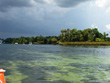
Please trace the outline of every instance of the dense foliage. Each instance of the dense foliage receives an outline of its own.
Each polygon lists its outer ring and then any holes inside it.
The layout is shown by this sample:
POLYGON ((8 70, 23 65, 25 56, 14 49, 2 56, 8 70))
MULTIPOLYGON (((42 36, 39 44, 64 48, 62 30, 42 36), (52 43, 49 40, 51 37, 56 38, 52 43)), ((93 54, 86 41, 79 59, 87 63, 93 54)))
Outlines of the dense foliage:
POLYGON ((16 43, 21 44, 27 44, 31 43, 36 44, 56 44, 60 41, 61 42, 86 42, 84 41, 93 42, 101 42, 110 41, 110 38, 106 36, 108 36, 108 34, 104 32, 103 34, 99 32, 97 28, 91 29, 90 28, 82 30, 78 30, 74 28, 75 29, 70 30, 70 29, 61 30, 61 34, 58 36, 49 36, 45 37, 41 36, 33 37, 27 37, 13 38, 8 38, 2 41, 5 43, 7 43, 11 44, 9 43, 14 44, 16 43))
POLYGON ((56 44, 58 40, 58 37, 54 36, 42 37, 44 36, 39 36, 35 37, 27 37, 13 38, 8 38, 3 41, 4 42, 10 44, 10 43, 13 44, 17 43, 20 44, 27 44, 31 43, 36 44, 56 44))
POLYGON ((110 38, 106 36, 108 36, 108 34, 104 32, 103 34, 99 32, 97 28, 92 29, 88 28, 89 29, 79 30, 75 29, 69 30, 71 29, 61 30, 61 33, 63 33, 59 35, 60 41, 64 42, 68 42, 79 41, 87 41, 91 42, 96 41, 97 42, 110 41, 110 38))

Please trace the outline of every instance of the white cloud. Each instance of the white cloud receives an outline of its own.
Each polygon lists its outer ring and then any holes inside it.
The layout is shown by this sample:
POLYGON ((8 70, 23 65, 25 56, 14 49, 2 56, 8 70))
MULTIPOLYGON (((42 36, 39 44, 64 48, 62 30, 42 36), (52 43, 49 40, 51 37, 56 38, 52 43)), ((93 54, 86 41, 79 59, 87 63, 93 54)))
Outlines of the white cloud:
POLYGON ((106 10, 106 14, 107 12, 109 15, 110 11, 110 7, 109 6, 106 10))
POLYGON ((107 24, 106 26, 106 30, 110 31, 110 24, 107 24))
POLYGON ((110 13, 110 0, 96 0, 95 3, 96 6, 100 8, 104 8, 106 13, 110 13))
POLYGON ((97 28, 99 27, 95 24, 93 24, 92 23, 91 28, 97 28))
POLYGON ((96 0, 95 4, 99 7, 104 7, 106 4, 107 0, 96 0))

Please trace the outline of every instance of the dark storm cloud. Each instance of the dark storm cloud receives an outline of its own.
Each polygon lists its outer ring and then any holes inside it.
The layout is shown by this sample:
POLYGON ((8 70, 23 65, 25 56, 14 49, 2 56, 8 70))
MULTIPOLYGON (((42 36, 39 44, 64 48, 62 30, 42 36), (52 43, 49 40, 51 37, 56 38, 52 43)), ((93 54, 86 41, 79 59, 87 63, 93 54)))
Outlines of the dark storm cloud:
POLYGON ((64 8, 69 7, 74 7, 82 3, 88 1, 92 1, 90 0, 50 0, 52 1, 46 0, 0 0, 0 11, 5 11, 7 9, 8 11, 9 8, 16 7, 29 7, 33 5, 32 2, 41 3, 45 3, 43 4, 50 2, 50 4, 51 4, 55 3, 57 6, 62 7, 66 7, 64 8))
MULTIPOLYGON (((84 2, 91 1, 93 0, 51 0, 52 1, 58 6, 61 7, 74 7, 84 2)), ((36 0, 34 1, 41 3, 45 3, 50 0, 36 0)))
MULTIPOLYGON (((13 33, 24 35, 22 34, 35 35, 57 35, 59 34, 61 29, 60 27, 64 27, 67 26, 63 24, 66 24, 70 21, 66 22, 64 22, 62 21, 66 19, 65 18, 63 19, 60 18, 61 17, 65 14, 64 13, 68 11, 69 10, 64 8, 74 7, 82 3, 91 0, 0 0, 0 33, 6 33, 5 36, 1 35, 3 37, 15 36, 15 34, 13 33), (48 5, 43 5, 46 4, 48 5), (21 8, 24 7, 26 8, 21 8), (57 8, 60 7, 62 8, 57 8), (59 17, 60 19, 59 21, 59 17), (59 7, 56 7, 57 6, 59 7)), ((78 22, 79 24, 79 21, 78 22)))
POLYGON ((45 1, 43 0, 33 0, 40 3, 45 3, 45 1))
POLYGON ((56 30, 56 26, 53 26, 53 22, 44 22, 46 23, 37 21, 34 20, 31 20, 28 18, 26 18, 26 22, 21 21, 20 19, 16 20, 12 21, 14 20, 0 20, 0 38, 16 37, 25 36, 30 36, 28 35, 33 36, 37 36, 41 35, 46 36, 47 34, 47 36, 51 35, 55 35, 61 32, 59 31, 61 30, 56 30), (50 28, 51 27, 53 28, 50 28))
POLYGON ((16 7, 28 7, 32 6, 31 0, 0 0, 0 11, 4 11, 9 8, 16 7))
POLYGON ((90 1, 92 0, 54 0, 58 6, 63 7, 74 7, 84 2, 90 1))

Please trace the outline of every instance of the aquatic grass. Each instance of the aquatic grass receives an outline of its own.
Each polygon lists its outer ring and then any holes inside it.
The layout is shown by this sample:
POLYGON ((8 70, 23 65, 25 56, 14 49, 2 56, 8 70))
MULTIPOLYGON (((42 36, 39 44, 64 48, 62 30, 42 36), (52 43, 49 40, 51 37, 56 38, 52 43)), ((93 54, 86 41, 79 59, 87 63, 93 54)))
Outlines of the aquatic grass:
POLYGON ((11 73, 9 74, 11 75, 5 76, 7 83, 9 82, 10 83, 22 83, 22 80, 27 78, 29 76, 24 75, 18 71, 16 70, 15 70, 11 73))
POLYGON ((7 83, 9 82, 10 83, 16 83, 14 82, 18 83, 22 83, 22 80, 27 78, 29 76, 24 75, 18 70, 17 63, 10 61, 9 62, 10 66, 7 66, 6 69, 11 71, 9 72, 10 71, 6 71, 10 73, 10 74, 6 76, 5 76, 7 83))
MULTIPOLYGON (((49 75, 45 77, 45 80, 50 81, 57 81, 63 79, 61 80, 65 80, 71 82, 79 83, 83 83, 83 81, 81 80, 85 79, 86 81, 90 79, 84 76, 89 75, 93 75, 95 78, 100 79, 104 79, 105 75, 103 72, 99 72, 98 70, 99 70, 97 66, 93 65, 96 64, 100 63, 100 58, 96 57, 84 56, 80 56, 80 58, 75 59, 67 58, 61 56, 57 56, 49 54, 45 54, 48 55, 43 58, 47 57, 46 58, 45 60, 42 58, 35 60, 28 61, 24 62, 21 60, 16 61, 12 62, 14 61, 9 61, 10 67, 8 67, 6 68, 10 70, 14 72, 10 72, 10 75, 6 76, 7 81, 13 83, 16 81, 16 83, 23 83, 19 80, 22 80, 28 78, 28 76, 27 75, 23 75, 18 69, 20 69, 17 67, 21 64, 23 65, 21 66, 26 66, 31 68, 35 67, 37 68, 45 66, 52 66, 57 68, 55 72, 55 70, 51 71, 53 70, 50 71, 46 69, 43 69, 43 71, 47 74, 49 75), (76 66, 72 65, 74 66, 70 65, 71 64, 75 64, 80 66, 80 67, 76 66), (17 79, 12 79, 14 77, 17 79), (92 65, 91 67, 88 65, 92 65), (10 81, 14 80, 13 81, 13 82, 10 81), (97 62, 99 63, 96 63, 97 62), (81 66, 82 65, 82 68, 81 66), (17 76, 19 77, 16 77, 17 76)), ((107 80, 108 80, 110 79, 105 79, 107 80)), ((74 57, 76 58, 76 56, 74 57)), ((109 72, 108 73, 109 75, 109 72)))
POLYGON ((47 73, 52 75, 52 77, 45 79, 49 81, 53 81, 62 80, 60 79, 65 80, 71 82, 79 83, 83 83, 80 81, 84 78, 82 77, 77 74, 73 72, 69 72, 65 74, 66 73, 55 73, 49 72, 47 73))
MULTIPOLYGON (((53 56, 49 55, 45 57, 50 57, 46 60, 45 61, 45 66, 54 66, 58 68, 59 70, 58 69, 56 74, 56 72, 52 72, 51 70, 51 72, 47 71, 46 73, 52 75, 52 78, 47 78, 46 80, 50 81, 54 81, 62 79, 65 79, 67 81, 72 81, 72 83, 74 79, 74 82, 77 82, 79 79, 80 81, 79 83, 83 83, 81 81, 83 79, 83 76, 88 75, 89 75, 91 74, 87 72, 91 70, 93 71, 93 67, 87 69, 86 67, 85 72, 83 71, 85 73, 82 73, 82 69, 80 68, 69 66, 69 64, 73 63, 78 64, 82 63, 84 66, 84 64, 88 64, 89 61, 89 65, 92 64, 96 63, 98 61, 100 61, 97 59, 99 58, 93 57, 92 58, 88 56, 88 58, 86 55, 86 59, 85 57, 84 62, 82 61, 81 63, 80 59, 78 60, 79 59, 74 59, 66 58, 59 56, 53 56), (55 60, 50 58, 51 57, 57 58, 55 60), (93 61, 91 61, 95 58, 96 60, 97 61, 95 62, 93 61), (87 60, 91 58, 92 60, 87 60), (76 76, 79 75, 81 76, 76 76), (69 71, 69 75, 68 73, 69 71), (76 79, 77 81, 75 81, 76 79), (77 72, 78 71, 80 72, 77 72), (52 80, 49 80, 50 79, 52 80)), ((94 68, 94 72, 96 69, 97 68, 94 68)))
MULTIPOLYGON (((3 67, 7 69, 8 74, 6 74, 6 79, 7 83, 26 83, 29 81, 32 83, 37 83, 37 81, 41 81, 41 80, 45 82, 60 82, 60 80, 64 80, 65 82, 66 83, 68 82, 73 83, 90 83, 94 82, 97 83, 97 82, 101 83, 102 80, 102 83, 106 83, 106 82, 110 81, 110 62, 109 64, 110 57, 108 56, 97 56, 93 54, 88 55, 88 54, 79 53, 75 54, 73 53, 78 49, 75 49, 75 51, 68 55, 64 53, 60 53, 58 54, 50 52, 51 53, 47 52, 43 51, 44 52, 38 51, 40 52, 33 50, 31 51, 27 49, 28 50, 22 50, 22 49, 15 53, 11 53, 10 55, 14 56, 8 59, 4 60, 0 60, 0 62, 4 62, 2 64, 3 67), (35 80, 32 82, 30 81, 35 80), (14 77, 14 81, 13 79, 14 77), (26 58, 27 57, 29 58, 26 58), (29 79, 30 78, 32 79, 29 79)), ((88 47, 87 49, 89 49, 88 47)), ((68 54, 68 51, 67 52, 68 54)))

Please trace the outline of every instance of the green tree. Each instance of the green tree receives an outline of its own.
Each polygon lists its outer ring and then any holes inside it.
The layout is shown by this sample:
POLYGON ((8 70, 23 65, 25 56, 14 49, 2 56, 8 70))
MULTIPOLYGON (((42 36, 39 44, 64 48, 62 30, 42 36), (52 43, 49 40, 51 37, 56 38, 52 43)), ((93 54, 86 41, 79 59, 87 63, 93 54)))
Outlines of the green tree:
POLYGON ((70 41, 77 41, 77 36, 78 38, 77 32, 77 28, 76 30, 75 28, 71 30, 70 33, 70 41))
POLYGON ((7 44, 11 44, 13 42, 13 38, 8 38, 3 41, 4 42, 7 44))
POLYGON ((56 38, 52 38, 52 40, 51 38, 52 44, 56 44, 57 43, 57 39, 56 38))
POLYGON ((37 40, 39 44, 44 44, 44 37, 42 36, 38 36, 37 40))
POLYGON ((93 40, 94 42, 95 38, 96 35, 92 33, 88 35, 88 41, 92 42, 93 40))
POLYGON ((59 37, 62 39, 60 40, 64 42, 65 40, 66 42, 66 31, 67 33, 66 28, 65 30, 61 30, 61 34, 62 33, 59 37))
POLYGON ((26 41, 25 37, 20 37, 19 39, 19 43, 22 44, 26 44, 27 43, 27 39, 26 41))
POLYGON ((89 38, 88 38, 90 34, 92 31, 89 27, 88 29, 84 29, 83 31, 84 41, 88 41, 89 38))
POLYGON ((33 43, 34 41, 34 37, 32 37, 29 39, 30 40, 28 41, 33 43))
POLYGON ((104 32, 103 34, 103 38, 105 42, 106 40, 106 36, 108 36, 108 33, 104 32))
POLYGON ((12 44, 19 43, 19 38, 13 38, 12 44))

